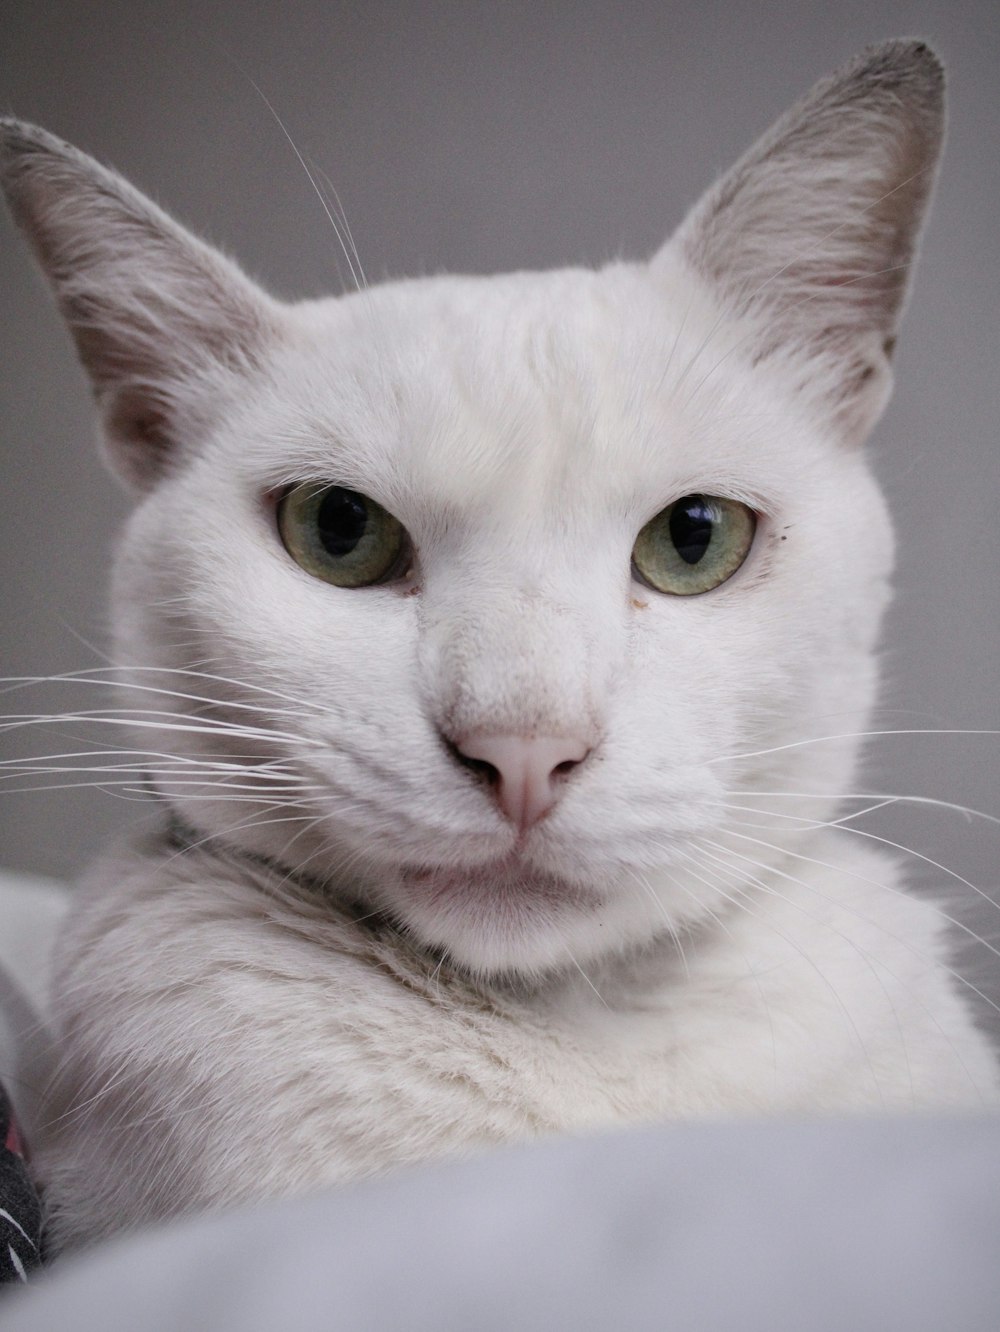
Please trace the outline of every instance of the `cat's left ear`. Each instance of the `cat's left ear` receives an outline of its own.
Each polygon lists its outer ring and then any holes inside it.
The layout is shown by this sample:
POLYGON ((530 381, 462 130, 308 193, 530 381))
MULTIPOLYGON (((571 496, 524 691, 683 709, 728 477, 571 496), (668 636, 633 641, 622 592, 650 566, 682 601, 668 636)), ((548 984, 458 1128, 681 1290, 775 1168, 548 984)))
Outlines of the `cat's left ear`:
POLYGON ((14 216, 31 245, 69 327, 101 411, 109 461, 131 486, 143 491, 172 468, 211 426, 262 361, 279 323, 277 305, 230 260, 188 232, 120 176, 44 130, 14 119, 0 119, 0 180, 14 216))
POLYGON ((891 385, 890 359, 908 286, 909 271, 934 179, 943 136, 943 69, 935 54, 922 42, 899 40, 872 47, 816 86, 785 114, 703 198, 652 263, 653 273, 675 266, 680 255, 712 289, 735 349, 756 364, 768 362, 840 437, 853 443, 864 439, 887 403, 891 385))

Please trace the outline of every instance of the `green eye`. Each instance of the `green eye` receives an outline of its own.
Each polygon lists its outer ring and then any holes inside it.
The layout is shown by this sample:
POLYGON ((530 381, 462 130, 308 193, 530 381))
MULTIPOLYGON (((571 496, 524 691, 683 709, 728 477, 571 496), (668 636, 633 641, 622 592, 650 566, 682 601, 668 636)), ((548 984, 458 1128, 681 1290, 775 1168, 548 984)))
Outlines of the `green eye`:
POLYGON ((376 502, 354 491, 338 486, 322 486, 310 482, 293 487, 280 500, 277 511, 279 534, 288 553, 305 571, 336 586, 355 588, 380 583, 402 571, 407 538, 401 524, 376 502))
POLYGON ((655 590, 674 595, 692 595, 709 591, 729 579, 743 563, 752 545, 756 523, 754 512, 738 501, 715 496, 697 494, 682 497, 654 517, 640 532, 633 550, 633 563, 640 577, 655 590))

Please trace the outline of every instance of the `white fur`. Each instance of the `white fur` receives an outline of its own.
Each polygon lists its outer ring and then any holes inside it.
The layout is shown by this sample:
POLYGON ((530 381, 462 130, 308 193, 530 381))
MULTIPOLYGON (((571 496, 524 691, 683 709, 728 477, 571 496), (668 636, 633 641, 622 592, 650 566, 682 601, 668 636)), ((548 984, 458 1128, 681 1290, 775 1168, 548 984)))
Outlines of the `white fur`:
POLYGON ((157 830, 97 865, 62 942, 58 989, 62 1063, 39 1156, 60 1244, 196 1206, 291 1191, 509 1138, 674 1116, 978 1106, 997 1098, 995 1062, 952 989, 937 911, 902 894, 896 866, 828 821, 851 783, 876 684, 875 643, 893 559, 889 519, 859 443, 883 406, 903 283, 857 280, 912 255, 940 138, 940 67, 923 47, 897 42, 867 54, 813 91, 712 193, 650 265, 393 284, 334 300, 280 307, 112 175, 39 132, 17 127, 7 186, 74 329, 111 425, 108 445, 142 495, 121 542, 113 589, 118 658, 131 666, 123 707, 167 710, 169 729, 143 732, 155 788, 193 831, 182 848, 157 830), (273 495, 306 478, 342 484, 374 498, 404 524, 417 554, 411 577, 382 587, 339 590, 294 565, 275 534, 273 495), (665 597, 630 579, 630 553, 640 527, 678 496, 703 491, 746 501, 760 515, 753 552, 727 584, 699 597, 665 597), (471 733, 583 737, 593 752, 564 782, 556 806, 520 841, 486 786, 456 760, 443 739, 471 733), (67 221, 65 191, 84 194, 103 226, 67 221), (142 373, 127 361, 139 321, 142 373), (159 279, 140 239, 156 234, 159 279))

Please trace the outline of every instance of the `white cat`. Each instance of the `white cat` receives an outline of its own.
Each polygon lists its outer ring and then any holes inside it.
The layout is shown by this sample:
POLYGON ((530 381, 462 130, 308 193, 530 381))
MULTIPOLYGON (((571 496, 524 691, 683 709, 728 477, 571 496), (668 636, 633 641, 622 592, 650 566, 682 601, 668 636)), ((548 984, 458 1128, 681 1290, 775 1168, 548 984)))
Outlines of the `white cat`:
POLYGON ((138 494, 114 570, 115 659, 127 665, 117 716, 133 724, 160 815, 154 828, 94 868, 62 941, 55 998, 61 1060, 36 1158, 60 1246, 185 1209, 301 1190, 503 1140, 672 1117, 976 1107, 997 1102, 996 1063, 957 994, 936 908, 902 894, 898 866, 847 828, 829 826, 852 779, 876 684, 875 644, 893 557, 889 518, 860 446, 889 397, 891 351, 942 133, 942 69, 925 45, 902 40, 874 48, 814 88, 709 193, 648 265, 401 282, 295 307, 277 303, 114 174, 37 128, 4 121, 3 179, 14 211, 50 279, 96 390, 110 461, 138 494))

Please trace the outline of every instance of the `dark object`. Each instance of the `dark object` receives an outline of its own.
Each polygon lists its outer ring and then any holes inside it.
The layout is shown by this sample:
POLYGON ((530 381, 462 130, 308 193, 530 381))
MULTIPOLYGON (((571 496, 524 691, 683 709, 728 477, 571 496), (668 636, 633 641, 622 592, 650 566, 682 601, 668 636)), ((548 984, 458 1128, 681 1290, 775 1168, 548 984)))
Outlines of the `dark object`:
POLYGON ((40 1236, 41 1214, 38 1196, 29 1177, 17 1128, 6 1096, 0 1088, 0 1209, 0 1282, 26 1281, 29 1272, 40 1264, 40 1236))

